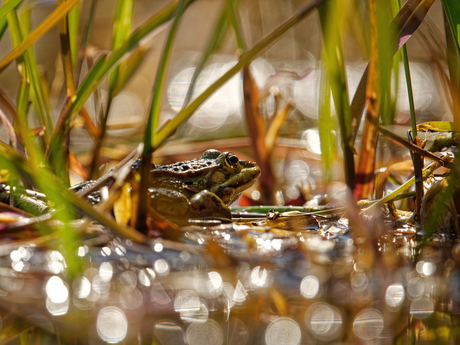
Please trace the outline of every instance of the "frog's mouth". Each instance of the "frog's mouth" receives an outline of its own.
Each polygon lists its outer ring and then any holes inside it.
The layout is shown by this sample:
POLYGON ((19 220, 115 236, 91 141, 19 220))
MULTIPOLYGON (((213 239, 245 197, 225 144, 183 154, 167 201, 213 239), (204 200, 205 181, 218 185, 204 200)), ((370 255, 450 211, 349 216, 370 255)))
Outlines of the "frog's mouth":
POLYGON ((261 172, 259 166, 253 166, 244 168, 240 173, 230 178, 221 184, 218 185, 211 189, 211 191, 220 197, 224 202, 228 204, 234 202, 239 197, 242 192, 252 186, 257 180, 261 172))

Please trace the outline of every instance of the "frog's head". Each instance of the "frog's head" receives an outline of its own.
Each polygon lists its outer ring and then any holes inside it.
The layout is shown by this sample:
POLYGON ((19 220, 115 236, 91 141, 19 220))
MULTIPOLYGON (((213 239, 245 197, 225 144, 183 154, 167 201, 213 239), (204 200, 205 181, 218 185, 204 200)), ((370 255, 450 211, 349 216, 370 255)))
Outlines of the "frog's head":
POLYGON ((207 189, 218 196, 227 206, 237 200, 243 191, 252 186, 260 175, 260 169, 257 164, 249 161, 239 160, 237 156, 230 152, 225 152, 223 153, 217 150, 209 150, 204 152, 201 158, 203 160, 215 160, 215 167, 207 176, 207 182, 206 180, 207 189))

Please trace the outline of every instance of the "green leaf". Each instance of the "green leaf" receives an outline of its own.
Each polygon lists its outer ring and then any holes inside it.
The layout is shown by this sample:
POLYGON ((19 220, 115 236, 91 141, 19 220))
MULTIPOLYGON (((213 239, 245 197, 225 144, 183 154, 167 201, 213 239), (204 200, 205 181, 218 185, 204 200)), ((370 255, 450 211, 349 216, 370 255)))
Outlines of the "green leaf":
POLYGON ((436 122, 427 122, 417 125, 417 130, 421 132, 458 132, 458 128, 456 128, 456 126, 454 122, 439 121, 434 121, 436 122))

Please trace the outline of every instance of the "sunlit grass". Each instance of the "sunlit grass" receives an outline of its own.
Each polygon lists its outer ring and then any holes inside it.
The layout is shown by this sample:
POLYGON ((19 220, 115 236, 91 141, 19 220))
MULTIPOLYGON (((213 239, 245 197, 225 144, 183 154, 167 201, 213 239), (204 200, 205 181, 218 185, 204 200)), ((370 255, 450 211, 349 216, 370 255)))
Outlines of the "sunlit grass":
MULTIPOLYGON (((16 133, 11 135, 11 145, 0 143, 0 166, 10 172, 10 187, 26 186, 43 192, 54 211, 53 218, 60 226, 42 221, 38 226, 41 235, 55 234, 59 240, 54 245, 64 252, 69 276, 74 277, 82 272, 82 260, 76 255, 83 238, 72 221, 80 218, 93 220, 111 229, 115 234, 140 243, 147 242, 146 218, 148 213, 148 193, 151 158, 215 92, 235 76, 243 75, 246 114, 253 155, 267 175, 276 159, 277 141, 285 123, 295 123, 283 133, 297 127, 298 117, 288 118, 297 107, 291 99, 280 101, 283 93, 276 89, 274 113, 269 120, 261 114, 261 92, 248 66, 309 16, 318 16, 320 23, 318 31, 322 38, 320 100, 318 117, 314 122, 319 128, 324 189, 337 178, 336 165, 341 163, 348 195, 355 194, 355 201, 332 210, 312 212, 308 215, 320 216, 334 212, 348 216, 356 234, 365 238, 362 252, 370 251, 370 238, 357 214, 358 202, 363 198, 374 199, 365 204, 362 214, 398 199, 414 196, 413 192, 404 194, 414 183, 418 183, 415 212, 420 216, 423 182, 432 172, 434 165, 423 169, 421 158, 414 160, 415 176, 381 198, 375 200, 374 174, 377 154, 376 145, 383 136, 420 157, 426 157, 452 170, 430 211, 438 215, 449 205, 456 192, 456 165, 425 150, 416 139, 418 132, 428 131, 453 133, 458 129, 460 45, 460 7, 455 0, 443 0, 446 17, 450 80, 454 117, 452 122, 418 123, 411 86, 409 54, 405 44, 421 25, 434 0, 409 0, 396 15, 384 0, 371 0, 365 13, 370 23, 361 29, 370 31, 370 60, 355 94, 349 94, 349 82, 344 52, 348 22, 358 17, 352 3, 321 0, 311 1, 255 44, 249 45, 240 11, 240 1, 227 0, 223 2, 187 88, 184 102, 178 113, 160 128, 159 126, 167 91, 168 75, 172 68, 175 46, 183 20, 198 0, 174 0, 140 24, 133 21, 136 5, 135 0, 117 0, 112 21, 112 38, 109 50, 103 53, 88 69, 87 75, 81 75, 83 62, 88 56, 89 33, 94 27, 94 6, 85 17, 78 0, 58 0, 56 7, 47 18, 35 27, 31 28, 31 3, 21 4, 21 0, 5 0, 0 10, 0 40, 8 31, 13 48, 0 63, 0 73, 11 64, 15 64, 20 87, 14 91, 16 101, 11 123, 16 133), (92 180, 98 178, 104 146, 109 136, 107 123, 114 100, 136 76, 151 46, 143 41, 163 26, 167 28, 164 41, 154 47, 161 52, 156 69, 149 76, 154 85, 144 132, 141 177, 132 177, 136 197, 134 226, 118 224, 106 210, 92 206, 69 190, 69 171, 83 169, 71 149, 73 130, 82 126, 90 135, 94 148, 87 172, 92 180), (35 44, 55 25, 59 26, 61 62, 64 76, 65 101, 59 109, 50 109, 49 91, 36 59, 35 44), (396 95, 392 91, 391 73, 398 77, 400 57, 392 58, 401 47, 408 92, 413 144, 380 125, 392 125, 395 118, 396 95), (237 62, 197 96, 196 87, 201 72, 227 41, 228 36, 237 62), (95 108, 97 121, 92 122, 87 110, 88 100, 102 90, 104 81, 108 83, 107 94, 95 108), (358 133, 363 114, 365 118, 362 132, 358 133), (360 149, 355 143, 357 136, 361 141, 360 149), (80 113, 83 125, 76 120, 80 113), (59 113, 56 122, 51 116, 59 113), (36 130, 37 123, 43 130, 36 130), (338 141, 342 149, 337 150, 338 141)), ((273 287, 270 292, 276 312, 288 315, 285 298, 273 287)), ((423 224, 427 231, 422 244, 435 232, 439 218, 432 217, 423 224)), ((273 179, 262 192, 274 197, 275 172, 266 179, 273 179)), ((111 201, 118 195, 122 181, 109 190, 111 201)), ((251 210, 266 213, 272 209, 270 205, 251 210)), ((215 257, 229 259, 220 247, 215 257)), ((27 343, 26 335, 21 333, 22 342, 27 343)), ((273 204, 277 198, 266 198, 273 204)))

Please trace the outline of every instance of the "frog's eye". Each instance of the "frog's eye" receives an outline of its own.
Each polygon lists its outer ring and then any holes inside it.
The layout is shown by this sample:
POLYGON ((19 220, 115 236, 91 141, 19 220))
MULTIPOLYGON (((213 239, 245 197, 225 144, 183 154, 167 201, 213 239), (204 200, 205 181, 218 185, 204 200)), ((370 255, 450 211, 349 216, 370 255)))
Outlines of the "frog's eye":
POLYGON ((226 159, 229 165, 234 165, 238 163, 239 161, 238 157, 235 155, 231 153, 227 155, 226 159))
POLYGON ((215 171, 212 176, 212 181, 215 183, 220 183, 224 182, 226 178, 224 173, 220 171, 215 171))

